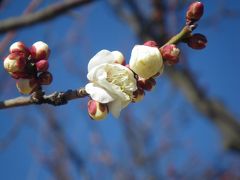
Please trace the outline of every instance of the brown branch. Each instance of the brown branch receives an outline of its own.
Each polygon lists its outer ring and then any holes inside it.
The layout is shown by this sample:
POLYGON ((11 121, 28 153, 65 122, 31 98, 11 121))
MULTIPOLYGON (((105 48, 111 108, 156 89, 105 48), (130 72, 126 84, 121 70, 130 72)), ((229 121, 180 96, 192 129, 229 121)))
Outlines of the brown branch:
POLYGON ((35 93, 34 92, 31 96, 25 97, 18 97, 16 98, 3 101, 0 101, 0 109, 12 108, 13 107, 24 106, 34 104, 50 104, 55 106, 60 105, 66 104, 68 101, 73 100, 78 98, 82 98, 88 96, 88 95, 84 88, 79 88, 81 89, 73 90, 69 90, 65 92, 55 92, 49 95, 45 95, 41 94, 39 97, 39 94, 35 93), (38 94, 38 98, 37 96, 38 94))
POLYGON ((24 15, 19 17, 15 17, 0 21, 0 33, 3 33, 12 30, 14 30, 28 26, 38 23, 44 22, 50 20, 59 16, 74 8, 84 5, 93 1, 94 0, 69 0, 71 1, 66 1, 62 3, 54 4, 40 11, 28 15, 24 15))

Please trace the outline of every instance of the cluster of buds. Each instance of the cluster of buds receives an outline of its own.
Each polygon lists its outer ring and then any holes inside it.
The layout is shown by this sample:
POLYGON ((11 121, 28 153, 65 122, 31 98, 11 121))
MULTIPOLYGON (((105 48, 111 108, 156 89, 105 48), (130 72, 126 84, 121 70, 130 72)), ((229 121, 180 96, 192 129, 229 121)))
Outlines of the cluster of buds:
POLYGON ((52 81, 52 76, 50 72, 48 72, 49 65, 48 58, 50 54, 50 50, 45 42, 38 41, 31 46, 31 48, 27 48, 25 44, 21 42, 16 42, 11 45, 9 49, 9 55, 5 58, 3 63, 5 69, 13 78, 17 80, 16 85, 19 92, 23 94, 30 94, 36 91, 41 90, 41 85, 49 85, 52 81))
MULTIPOLYGON (((204 6, 202 2, 201 2, 195 1, 197 2, 194 2, 190 5, 188 10, 186 14, 186 23, 187 25, 191 25, 199 21, 202 16, 204 12, 204 6)), ((192 35, 192 34, 184 40, 187 44, 190 47, 194 49, 201 49, 205 48, 207 43, 207 39, 203 34, 197 33, 192 35)))

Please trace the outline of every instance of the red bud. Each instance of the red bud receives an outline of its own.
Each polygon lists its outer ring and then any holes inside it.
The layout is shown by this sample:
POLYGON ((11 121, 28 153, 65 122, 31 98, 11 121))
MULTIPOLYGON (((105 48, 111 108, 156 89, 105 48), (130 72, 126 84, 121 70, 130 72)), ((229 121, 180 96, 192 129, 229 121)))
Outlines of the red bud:
POLYGON ((19 41, 14 43, 10 46, 9 51, 11 53, 24 53, 25 56, 28 56, 30 54, 29 49, 25 46, 26 45, 22 42, 19 41))
POLYGON ((53 79, 52 74, 49 72, 44 72, 40 74, 38 78, 39 83, 42 85, 47 85, 51 84, 51 83, 53 79))
POLYGON ((141 101, 144 97, 145 93, 143 89, 142 88, 138 88, 134 93, 133 91, 133 97, 132 102, 137 102, 141 101))
POLYGON ((157 47, 157 43, 154 41, 148 41, 143 44, 146 46, 153 47, 157 47))
POLYGON ((39 61, 35 64, 36 66, 37 71, 42 72, 44 72, 48 70, 49 66, 49 64, 47 60, 41 60, 39 61))
POLYGON ((189 6, 188 12, 187 10, 186 16, 187 22, 192 21, 197 21, 202 17, 204 10, 204 6, 202 2, 199 2, 197 1, 193 3, 189 6))
POLYGON ((166 45, 161 48, 160 47, 160 51, 165 62, 164 63, 168 65, 172 65, 178 63, 179 59, 180 51, 181 50, 177 48, 176 45, 172 44, 168 44, 170 45, 166 45))
POLYGON ((138 82, 137 80, 137 85, 138 87, 143 89, 147 91, 151 91, 153 89, 156 84, 156 82, 154 78, 145 79, 143 78, 139 78, 138 82))
POLYGON ((187 42, 188 46, 194 49, 200 49, 198 50, 205 48, 207 44, 207 39, 204 35, 197 33, 198 34, 194 34, 190 37, 189 38, 187 42))

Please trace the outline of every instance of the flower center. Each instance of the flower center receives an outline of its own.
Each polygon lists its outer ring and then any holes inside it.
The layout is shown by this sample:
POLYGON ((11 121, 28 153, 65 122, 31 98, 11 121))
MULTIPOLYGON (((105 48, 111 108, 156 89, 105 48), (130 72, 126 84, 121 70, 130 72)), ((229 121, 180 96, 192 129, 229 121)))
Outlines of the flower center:
POLYGON ((121 67, 115 65, 113 66, 108 68, 107 71, 107 76, 106 80, 110 83, 119 87, 123 93, 127 94, 130 97, 128 98, 132 98, 133 90, 135 89, 133 89, 135 81, 134 77, 132 71, 131 73, 128 69, 124 69, 127 68, 123 66, 121 67), (131 76, 132 74, 132 78, 131 76))

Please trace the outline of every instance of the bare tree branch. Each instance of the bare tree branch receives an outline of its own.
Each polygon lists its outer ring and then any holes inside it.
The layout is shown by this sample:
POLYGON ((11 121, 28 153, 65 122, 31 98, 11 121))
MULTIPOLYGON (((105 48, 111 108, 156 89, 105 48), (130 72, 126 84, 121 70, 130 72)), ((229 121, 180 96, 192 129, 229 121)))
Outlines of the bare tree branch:
POLYGON ((49 95, 43 95, 43 93, 41 92, 34 92, 31 96, 25 97, 18 97, 16 98, 3 101, 0 101, 0 109, 4 109, 13 107, 24 106, 34 104, 49 104, 57 106, 57 105, 61 105, 65 104, 69 101, 74 99, 86 97, 88 95, 84 88, 79 88, 81 89, 73 90, 69 90, 65 92, 55 92, 49 95))
POLYGON ((28 26, 38 23, 44 22, 50 20, 59 16, 74 8, 79 7, 88 3, 92 2, 94 0, 72 0, 70 1, 66 1, 62 3, 54 4, 38 12, 23 16, 10 18, 2 21, 0 21, 0 33, 3 33, 12 30, 14 30, 28 26))

